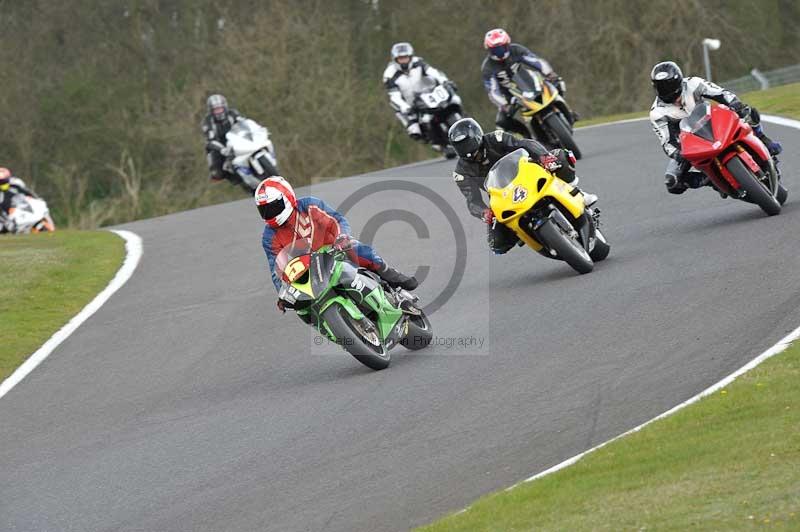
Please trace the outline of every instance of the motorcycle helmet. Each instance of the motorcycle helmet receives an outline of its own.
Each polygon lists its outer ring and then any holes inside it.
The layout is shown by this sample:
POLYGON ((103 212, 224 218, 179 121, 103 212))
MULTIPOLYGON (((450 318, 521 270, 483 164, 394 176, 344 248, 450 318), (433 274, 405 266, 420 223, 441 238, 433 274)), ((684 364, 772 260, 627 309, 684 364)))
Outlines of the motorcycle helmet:
POLYGON ((412 45, 407 42, 400 42, 394 44, 391 49, 391 55, 393 60, 403 71, 407 71, 411 63, 414 52, 412 45))
POLYGON ((272 227, 276 228, 284 224, 289 219, 297 204, 296 196, 290 184, 282 176, 272 176, 260 182, 255 191, 254 198, 258 211, 265 223, 272 227))
POLYGON ((213 117, 215 121, 220 122, 226 118, 228 113, 228 103, 226 98, 220 94, 213 94, 207 98, 207 105, 208 111, 213 117))
POLYGON ((488 51, 491 58, 496 61, 502 61, 506 59, 510 56, 510 50, 511 40, 509 35, 503 28, 497 28, 489 31, 485 34, 484 43, 484 48, 488 51))
POLYGON ((651 72, 651 81, 659 99, 666 103, 672 103, 680 96, 682 89, 683 74, 681 70, 675 62, 668 61, 658 63, 654 66, 651 72))
POLYGON ((451 144, 459 157, 471 160, 476 159, 482 145, 483 136, 483 132, 481 127, 476 120, 469 118, 462 118, 453 124, 448 131, 448 137, 451 144))
POLYGON ((12 175, 9 169, 4 167, 0 167, 0 192, 4 192, 9 190, 10 186, 10 182, 12 175))

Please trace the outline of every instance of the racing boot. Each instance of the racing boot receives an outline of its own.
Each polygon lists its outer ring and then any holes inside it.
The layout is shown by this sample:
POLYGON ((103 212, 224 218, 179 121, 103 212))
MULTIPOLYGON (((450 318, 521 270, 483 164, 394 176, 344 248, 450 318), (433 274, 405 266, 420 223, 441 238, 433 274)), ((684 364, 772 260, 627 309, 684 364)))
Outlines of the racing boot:
POLYGON ((568 183, 572 187, 579 192, 583 194, 584 202, 585 207, 590 207, 595 204, 599 200, 598 196, 593 194, 582 191, 578 186, 579 181, 579 177, 575 176, 574 180, 568 183))
POLYGON ((752 127, 755 134, 765 145, 772 156, 776 156, 782 152, 782 145, 778 142, 772 140, 765 134, 761 125, 752 127))
POLYGON ((398 287, 407 290, 413 290, 418 287, 418 282, 415 277, 411 277, 404 274, 384 263, 376 272, 383 281, 393 287, 398 287))

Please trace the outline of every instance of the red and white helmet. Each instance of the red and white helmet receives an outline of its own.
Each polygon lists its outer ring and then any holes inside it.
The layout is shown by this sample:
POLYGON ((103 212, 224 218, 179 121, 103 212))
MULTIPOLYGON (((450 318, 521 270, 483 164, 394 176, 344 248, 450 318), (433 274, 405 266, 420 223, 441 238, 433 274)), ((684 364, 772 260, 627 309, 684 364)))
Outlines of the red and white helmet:
POLYGON ((254 196, 259 213, 266 223, 272 227, 276 228, 284 224, 289 219, 297 204, 296 194, 290 184, 283 177, 277 176, 273 176, 263 180, 257 187, 254 196))
POLYGON ((501 28, 496 28, 486 32, 484 40, 484 48, 489 51, 490 57, 494 60, 498 61, 505 60, 510 54, 510 49, 511 39, 507 32, 501 28))

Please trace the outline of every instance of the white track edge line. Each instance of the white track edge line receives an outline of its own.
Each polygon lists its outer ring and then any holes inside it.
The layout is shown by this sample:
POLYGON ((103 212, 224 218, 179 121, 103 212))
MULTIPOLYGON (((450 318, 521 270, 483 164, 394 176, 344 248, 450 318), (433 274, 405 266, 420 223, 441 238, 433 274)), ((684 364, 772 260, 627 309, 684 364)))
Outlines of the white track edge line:
POLYGON ((800 121, 788 118, 773 115, 761 114, 762 121, 796 129, 800 129, 800 121))
POLYGON ((575 463, 585 456, 625 436, 639 431, 651 423, 669 416, 730 384, 737 378, 773 356, 786 350, 792 342, 800 338, 800 326, 792 331, 770 348, 731 374, 692 397, 657 416, 613 438, 530 477, 506 490, 512 489, 520 484, 532 481, 564 468, 575 463))
POLYGON ((640 121, 649 120, 649 117, 645 116, 635 118, 625 119, 602 123, 583 126, 578 125, 574 129, 578 131, 614 125, 631 123, 640 121))
MULTIPOLYGON (((657 416, 637 426, 598 445, 578 454, 507 488, 503 491, 509 491, 523 484, 536 480, 574 464, 587 455, 611 443, 628 435, 639 431, 648 425, 658 420, 665 418, 726 386, 743 374, 759 365, 766 360, 786 350, 792 342, 800 338, 800 327, 797 327, 771 347, 731 374, 692 397, 657 416)), ((761 114, 762 121, 800 130, 800 121, 778 116, 761 114)), ((609 125, 616 123, 632 122, 640 119, 633 119, 596 125, 598 126, 609 125)), ((470 505, 454 514, 457 515, 469 511, 470 505)))
MULTIPOLYGON (((784 351, 792 342, 800 337, 800 326, 791 332, 767 350, 733 373, 707 388, 694 396, 657 416, 619 435, 532 476, 506 489, 507 492, 523 483, 532 481, 564 468, 575 463, 588 454, 605 446, 614 441, 627 435, 638 431, 653 422, 668 416, 729 384, 742 374, 757 366, 765 360, 784 351)), ((762 121, 793 128, 800 130, 800 121, 772 115, 761 114, 762 121)))
POLYGON ((108 299, 128 281, 134 272, 141 258, 143 250, 142 239, 137 234, 123 230, 110 230, 125 240, 126 256, 121 266, 107 286, 63 327, 54 334, 50 338, 7 378, 0 383, 0 399, 10 391, 42 362, 66 339, 105 304, 108 299))

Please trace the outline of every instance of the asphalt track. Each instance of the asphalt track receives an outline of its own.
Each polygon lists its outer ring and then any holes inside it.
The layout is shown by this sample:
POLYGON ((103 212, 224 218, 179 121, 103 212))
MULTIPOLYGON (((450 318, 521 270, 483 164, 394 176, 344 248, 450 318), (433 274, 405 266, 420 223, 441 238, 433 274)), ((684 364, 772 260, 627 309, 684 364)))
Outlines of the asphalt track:
MULTIPOLYGON (((312 331, 290 314, 277 314, 260 244, 261 221, 247 200, 124 225, 144 238, 144 256, 135 276, 37 369, 0 401, 0 531, 103 531, 404 530, 465 506, 478 496, 509 485, 595 445, 670 408, 735 370, 800 324, 799 206, 796 189, 780 216, 768 218, 752 205, 721 199, 710 189, 669 196, 661 183, 665 161, 645 121, 581 130, 577 137, 586 157, 578 164, 585 188, 598 193, 612 253, 586 277, 519 247, 501 258, 487 253, 481 223, 469 217, 450 175, 452 162, 433 162, 315 186, 309 190, 335 205, 366 185, 386 189, 359 202, 348 214, 357 233, 388 217, 374 239, 385 259, 406 270, 430 266, 419 293, 428 302, 444 289, 456 268, 458 226, 465 232, 464 274, 448 301, 431 317, 441 344, 419 355, 397 350, 391 369, 375 374, 335 347, 315 345, 312 331), (453 207, 459 224, 453 229, 440 200, 428 192, 401 191, 397 180, 424 185, 453 207)), ((788 187, 800 183, 800 132, 771 124, 770 133, 784 141, 788 187)))

